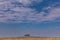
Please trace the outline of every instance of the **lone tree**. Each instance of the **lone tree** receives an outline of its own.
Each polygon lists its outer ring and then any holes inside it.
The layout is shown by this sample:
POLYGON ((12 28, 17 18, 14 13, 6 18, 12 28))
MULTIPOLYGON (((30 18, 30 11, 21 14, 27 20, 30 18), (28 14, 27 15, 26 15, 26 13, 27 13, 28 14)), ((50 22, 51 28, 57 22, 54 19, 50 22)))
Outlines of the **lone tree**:
POLYGON ((30 34, 25 34, 24 36, 26 37, 30 37, 30 34))

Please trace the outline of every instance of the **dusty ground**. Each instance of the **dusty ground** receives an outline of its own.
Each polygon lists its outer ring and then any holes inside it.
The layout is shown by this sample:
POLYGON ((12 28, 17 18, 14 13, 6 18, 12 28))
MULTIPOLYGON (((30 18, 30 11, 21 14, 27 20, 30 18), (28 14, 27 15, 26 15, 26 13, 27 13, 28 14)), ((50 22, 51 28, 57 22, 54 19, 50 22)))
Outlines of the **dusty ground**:
POLYGON ((0 40, 60 40, 60 38, 0 38, 0 40))

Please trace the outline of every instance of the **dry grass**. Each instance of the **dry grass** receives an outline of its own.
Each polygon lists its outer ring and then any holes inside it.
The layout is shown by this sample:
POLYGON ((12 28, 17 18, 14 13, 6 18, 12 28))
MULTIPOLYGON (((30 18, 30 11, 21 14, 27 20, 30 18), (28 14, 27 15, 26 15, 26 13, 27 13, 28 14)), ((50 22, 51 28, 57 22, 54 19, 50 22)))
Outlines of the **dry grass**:
POLYGON ((0 40, 60 40, 60 38, 0 38, 0 40))

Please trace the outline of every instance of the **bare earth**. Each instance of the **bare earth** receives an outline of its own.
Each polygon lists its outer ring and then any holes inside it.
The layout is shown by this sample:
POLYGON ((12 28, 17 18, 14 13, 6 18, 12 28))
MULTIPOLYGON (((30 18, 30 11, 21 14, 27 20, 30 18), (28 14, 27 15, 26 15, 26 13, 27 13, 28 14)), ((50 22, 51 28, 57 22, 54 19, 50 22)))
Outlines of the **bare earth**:
POLYGON ((0 40, 60 40, 60 38, 0 38, 0 40))

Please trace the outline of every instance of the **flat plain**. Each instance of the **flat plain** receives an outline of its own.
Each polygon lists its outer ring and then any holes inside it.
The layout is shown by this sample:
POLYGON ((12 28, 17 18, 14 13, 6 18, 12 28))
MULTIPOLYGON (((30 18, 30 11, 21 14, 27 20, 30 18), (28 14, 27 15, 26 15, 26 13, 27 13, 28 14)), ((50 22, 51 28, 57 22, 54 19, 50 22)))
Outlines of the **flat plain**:
POLYGON ((60 40, 60 38, 0 38, 0 40, 60 40))

